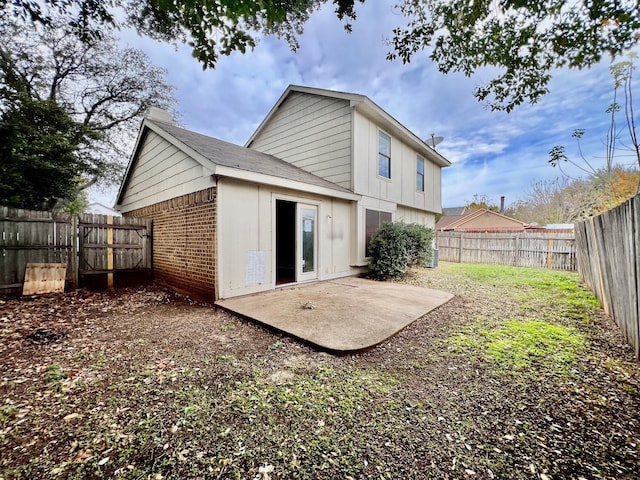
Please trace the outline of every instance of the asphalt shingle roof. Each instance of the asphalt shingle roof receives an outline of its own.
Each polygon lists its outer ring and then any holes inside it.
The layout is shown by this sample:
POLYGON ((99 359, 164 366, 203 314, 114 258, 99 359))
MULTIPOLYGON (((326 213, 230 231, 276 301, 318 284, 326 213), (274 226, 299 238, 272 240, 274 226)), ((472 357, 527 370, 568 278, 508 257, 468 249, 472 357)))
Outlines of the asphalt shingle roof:
POLYGON ((466 210, 466 206, 461 206, 463 207, 443 207, 442 209, 443 215, 448 216, 460 216, 464 215, 466 210))
POLYGON ((224 166, 261 174, 269 175, 321 187, 327 188, 346 193, 352 193, 351 191, 334 183, 317 176, 274 156, 217 139, 172 125, 154 120, 150 122, 200 154, 215 165, 224 166))

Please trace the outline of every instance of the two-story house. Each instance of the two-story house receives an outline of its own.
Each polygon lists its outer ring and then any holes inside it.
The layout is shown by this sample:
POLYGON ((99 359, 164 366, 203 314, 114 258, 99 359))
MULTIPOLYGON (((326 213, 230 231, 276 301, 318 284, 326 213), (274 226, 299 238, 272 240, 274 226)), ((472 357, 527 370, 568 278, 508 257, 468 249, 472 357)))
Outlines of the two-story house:
POLYGON ((177 289, 209 301, 262 291, 299 282, 330 279, 361 273, 367 264, 367 243, 382 221, 398 220, 434 227, 436 213, 441 212, 441 169, 451 164, 431 147, 365 96, 306 87, 289 86, 245 145, 241 147, 177 127, 166 112, 152 109, 143 122, 117 200, 117 208, 126 216, 141 216, 153 219, 153 260, 155 277, 177 289))

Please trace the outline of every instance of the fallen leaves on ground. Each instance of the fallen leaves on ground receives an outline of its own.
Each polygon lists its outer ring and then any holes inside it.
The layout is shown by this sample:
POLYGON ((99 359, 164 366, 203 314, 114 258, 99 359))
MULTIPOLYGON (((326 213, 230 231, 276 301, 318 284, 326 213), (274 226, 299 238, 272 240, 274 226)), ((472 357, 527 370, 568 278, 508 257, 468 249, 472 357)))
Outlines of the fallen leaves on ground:
MULTIPOLYGON (((434 270, 422 269, 411 272, 406 281, 455 293, 454 299, 371 351, 358 355, 335 356, 320 352, 204 304, 194 302, 156 286, 97 292, 82 291, 23 298, 4 298, 0 307, 0 478, 306 478, 566 479, 638 479, 640 432, 640 369, 614 324, 582 297, 568 299, 524 279, 543 275, 535 270, 500 270, 500 276, 484 278, 476 271, 446 264, 434 270), (574 329, 586 339, 580 356, 556 357, 565 363, 557 370, 533 361, 508 365, 509 340, 496 361, 487 333, 519 320, 551 323, 574 329)), ((561 281, 578 284, 576 276, 561 281)))

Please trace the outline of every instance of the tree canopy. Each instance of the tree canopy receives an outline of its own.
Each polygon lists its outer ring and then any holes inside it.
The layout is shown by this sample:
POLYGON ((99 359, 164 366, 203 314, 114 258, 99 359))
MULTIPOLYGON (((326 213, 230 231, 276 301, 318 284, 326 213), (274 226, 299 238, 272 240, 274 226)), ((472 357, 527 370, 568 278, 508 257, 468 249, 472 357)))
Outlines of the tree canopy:
POLYGON ((94 133, 85 129, 82 124, 75 122, 55 101, 34 99, 24 92, 18 91, 0 120, 0 201, 3 205, 34 209, 52 209, 60 199, 73 200, 77 195, 76 186, 83 177, 98 175, 97 166, 93 165, 77 155, 78 151, 87 140, 93 137, 94 133))
POLYGON ((609 124, 603 141, 604 151, 600 158, 587 158, 581 146, 581 141, 586 133, 585 129, 575 129, 572 135, 576 142, 577 152, 574 158, 569 157, 563 145, 554 146, 549 153, 549 164, 559 169, 562 176, 552 181, 543 181, 534 183, 524 197, 513 206, 515 216, 526 222, 536 221, 541 224, 575 222, 604 212, 624 202, 640 191, 640 146, 638 141, 634 108, 633 79, 635 55, 630 55, 629 59, 612 64, 610 68, 613 80, 612 101, 603 111, 609 117, 609 124), (564 167, 571 167, 570 171, 564 167))
MULTIPOLYGON (((510 111, 523 102, 535 102, 547 92, 553 69, 563 67, 578 69, 589 67, 607 56, 614 58, 640 42, 640 4, 635 0, 594 0, 587 2, 572 2, 564 0, 399 0, 396 9, 405 17, 406 25, 390 32, 388 58, 410 63, 421 50, 427 50, 431 59, 442 73, 459 72, 469 76, 482 69, 494 78, 477 88, 475 96, 493 109, 510 111)), ((262 0, 253 2, 232 0, 112 0, 105 2, 90 0, 0 0, 0 9, 19 17, 48 22, 48 10, 74 12, 72 24, 84 38, 100 32, 91 25, 118 26, 117 18, 125 18, 123 25, 134 26, 140 33, 157 39, 185 41, 192 47, 194 56, 205 68, 214 67, 219 56, 254 48, 260 33, 272 34, 285 38, 294 50, 297 46, 297 39, 311 13, 330 0, 262 0)), ((336 15, 350 31, 350 21, 356 20, 356 4, 365 0, 332 0, 336 15)))
MULTIPOLYGON (((271 0, 249 1, 227 0, 187 0, 183 1, 163 0, 112 0, 105 2, 90 0, 0 0, 0 8, 18 18, 43 23, 50 23, 52 12, 69 16, 69 24, 82 39, 100 36, 106 27, 133 27, 141 34, 163 41, 185 41, 192 47, 193 56, 201 62, 204 68, 214 68, 220 55, 228 55, 235 51, 244 52, 256 46, 258 36, 263 33, 285 38, 293 49, 298 47, 297 37, 302 34, 304 25, 312 12, 329 0, 271 0)), ((355 0, 332 0, 338 19, 355 19, 355 0)), ((346 23, 345 28, 350 29, 350 25, 346 23)))
POLYGON ((491 202, 487 195, 483 194, 474 194, 473 199, 469 201, 467 201, 465 206, 467 211, 473 211, 481 209, 491 210, 497 212, 500 210, 500 206, 489 203, 491 202))
POLYGON ((636 0, 594 0, 587 2, 572 2, 563 0, 430 0, 405 0, 399 8, 409 20, 407 27, 394 30, 390 58, 399 58, 408 63, 419 50, 430 49, 430 56, 442 73, 461 72, 468 76, 484 67, 496 67, 489 75, 496 75, 488 83, 477 88, 475 97, 488 103, 492 109, 509 111, 523 102, 535 102, 547 92, 552 70, 561 67, 579 69, 591 66, 600 61, 604 56, 615 57, 637 44, 640 39, 640 6, 636 0))
POLYGON ((46 23, 35 24, 28 32, 18 22, 4 22, 0 35, 0 132, 2 143, 0 150, 0 203, 21 208, 56 208, 75 199, 81 191, 96 183, 110 184, 118 181, 129 151, 131 136, 135 134, 140 117, 152 105, 168 108, 173 102, 172 88, 164 82, 165 72, 153 66, 143 53, 134 49, 121 49, 110 35, 81 40, 70 33, 63 19, 51 17, 46 23))
MULTIPOLYGON (((569 164, 577 169, 579 173, 585 174, 592 179, 597 179, 602 185, 602 190, 608 192, 610 207, 617 205, 631 196, 627 192, 627 187, 620 189, 621 171, 627 172, 625 164, 621 168, 620 163, 628 158, 632 159, 630 171, 640 168, 640 142, 638 138, 633 90, 633 74, 636 67, 634 63, 636 56, 631 54, 627 60, 613 64, 610 68, 613 79, 613 89, 612 100, 605 112, 609 118, 609 125, 604 142, 605 148, 604 156, 605 162, 604 167, 598 168, 595 162, 587 158, 584 154, 580 143, 585 134, 585 129, 575 129, 572 136, 576 141, 577 145, 578 158, 573 159, 567 156, 564 145, 555 145, 549 153, 549 164, 558 168, 565 177, 572 178, 564 169, 563 164, 569 164), (623 115, 623 121, 618 120, 623 115)), ((640 193, 640 177, 636 176, 636 184, 635 193, 640 193)))
POLYGON ((593 174, 583 178, 575 178, 561 177, 553 180, 536 182, 532 184, 523 198, 511 206, 509 214, 527 223, 536 222, 541 225, 552 223, 573 223, 602 213, 617 205, 621 204, 635 194, 640 176, 640 172, 634 168, 627 168, 619 166, 615 166, 609 171, 602 169, 595 170, 593 174))

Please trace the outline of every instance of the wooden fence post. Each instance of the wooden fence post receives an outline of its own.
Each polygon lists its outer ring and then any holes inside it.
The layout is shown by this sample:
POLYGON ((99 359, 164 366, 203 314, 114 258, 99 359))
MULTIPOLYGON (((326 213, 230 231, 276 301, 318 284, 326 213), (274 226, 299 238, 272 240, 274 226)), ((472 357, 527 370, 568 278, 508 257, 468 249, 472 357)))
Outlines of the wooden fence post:
POLYGON ((594 216, 586 220, 590 224, 594 247, 590 253, 594 259, 595 264, 597 268, 597 273, 598 289, 600 293, 600 299, 604 310, 607 314, 611 314, 611 312, 605 291, 603 274, 600 259, 600 251, 595 227, 594 216))
POLYGON ((114 267, 113 228, 111 225, 113 225, 113 216, 108 214, 107 219, 107 271, 108 269, 107 278, 107 285, 109 289, 113 288, 113 271, 114 267))
POLYGON ((77 289, 79 285, 79 250, 78 246, 79 238, 79 219, 77 215, 73 215, 71 219, 71 228, 70 237, 69 241, 71 242, 71 257, 72 278, 73 288, 77 289))

